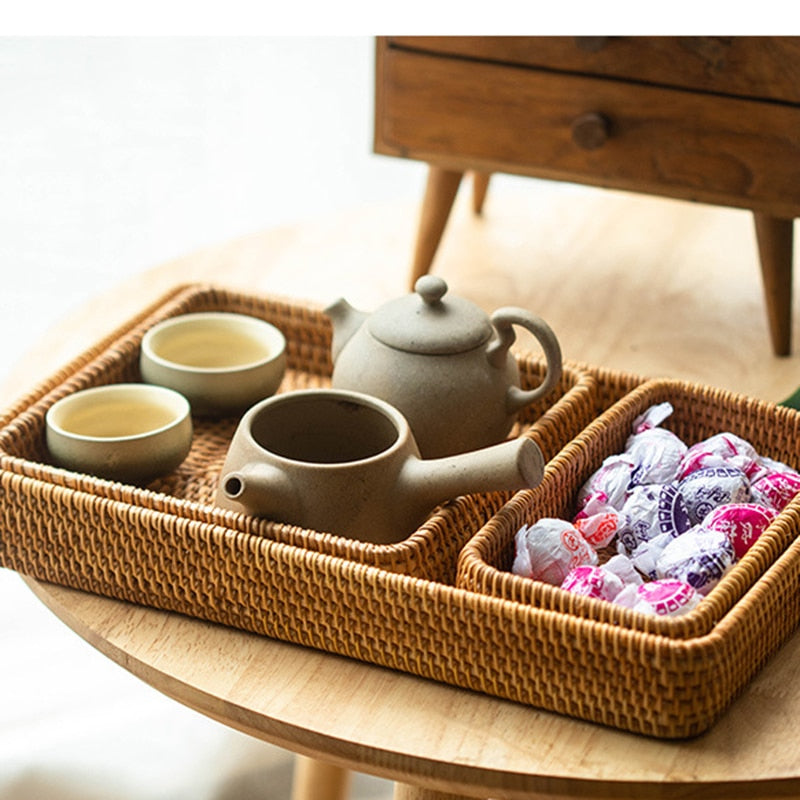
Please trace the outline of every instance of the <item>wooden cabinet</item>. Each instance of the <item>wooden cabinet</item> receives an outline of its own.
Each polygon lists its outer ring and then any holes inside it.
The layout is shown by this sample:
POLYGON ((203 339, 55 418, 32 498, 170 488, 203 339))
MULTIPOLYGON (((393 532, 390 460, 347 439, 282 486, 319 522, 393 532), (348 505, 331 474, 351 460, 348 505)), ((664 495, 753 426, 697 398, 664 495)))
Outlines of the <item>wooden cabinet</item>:
POLYGON ((462 175, 467 169, 485 175, 500 171, 751 209, 755 214, 774 352, 789 353, 791 333, 791 282, 793 217, 800 216, 800 38, 764 37, 639 37, 627 38, 513 37, 386 37, 377 41, 375 152, 427 161, 430 171, 412 279, 428 270, 462 175))

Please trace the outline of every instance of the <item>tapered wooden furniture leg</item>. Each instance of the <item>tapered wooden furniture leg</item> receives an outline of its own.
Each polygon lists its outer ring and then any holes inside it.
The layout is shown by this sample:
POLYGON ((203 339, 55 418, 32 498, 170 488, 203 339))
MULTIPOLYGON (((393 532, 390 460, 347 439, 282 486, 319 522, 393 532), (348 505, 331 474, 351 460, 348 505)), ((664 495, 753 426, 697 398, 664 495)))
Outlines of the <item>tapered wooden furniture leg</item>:
POLYGON ((793 219, 779 218, 754 211, 754 218, 760 258, 766 306, 774 355, 782 356, 789 354, 791 350, 792 314, 793 219))
POLYGON ((393 800, 468 800, 464 796, 440 792, 433 790, 425 789, 401 783, 396 783, 394 789, 393 800))
POLYGON ((463 172, 447 170, 430 165, 428 174, 412 267, 410 284, 412 288, 417 279, 428 272, 438 247, 460 184, 463 172))
POLYGON ((351 774, 348 770, 323 761, 297 755, 295 759, 292 793, 292 800, 346 800, 350 787, 351 774))
POLYGON ((473 172, 473 212, 479 216, 482 212, 488 188, 491 173, 481 172, 473 172))

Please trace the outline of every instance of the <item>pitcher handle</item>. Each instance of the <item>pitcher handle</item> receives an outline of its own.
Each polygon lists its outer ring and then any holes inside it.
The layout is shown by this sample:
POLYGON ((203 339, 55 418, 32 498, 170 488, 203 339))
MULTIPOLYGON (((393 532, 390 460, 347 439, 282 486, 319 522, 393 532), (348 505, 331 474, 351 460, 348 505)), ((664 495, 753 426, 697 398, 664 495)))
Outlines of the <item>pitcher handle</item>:
POLYGON ((524 309, 515 307, 503 307, 495 311, 491 316, 491 321, 497 333, 497 338, 492 341, 487 351, 487 357, 493 366, 500 367, 506 358, 506 354, 516 338, 513 326, 518 325, 528 330, 538 341, 542 348, 546 363, 546 371, 542 383, 534 389, 524 390, 517 386, 509 387, 506 397, 507 413, 513 414, 549 393, 557 385, 562 373, 562 357, 559 342, 550 326, 540 317, 524 309))

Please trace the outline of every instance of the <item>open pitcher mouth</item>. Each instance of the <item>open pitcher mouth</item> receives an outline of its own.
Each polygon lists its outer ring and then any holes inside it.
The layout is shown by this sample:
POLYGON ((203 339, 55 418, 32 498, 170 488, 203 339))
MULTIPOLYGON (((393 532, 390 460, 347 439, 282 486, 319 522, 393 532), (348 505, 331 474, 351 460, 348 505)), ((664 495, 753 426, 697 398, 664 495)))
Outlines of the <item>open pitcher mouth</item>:
POLYGON ((391 450, 399 441, 402 430, 399 414, 384 410, 382 404, 350 392, 310 390, 277 397, 254 415, 251 425, 251 435, 259 446, 279 457, 298 462, 322 464, 339 464, 367 460, 391 450))

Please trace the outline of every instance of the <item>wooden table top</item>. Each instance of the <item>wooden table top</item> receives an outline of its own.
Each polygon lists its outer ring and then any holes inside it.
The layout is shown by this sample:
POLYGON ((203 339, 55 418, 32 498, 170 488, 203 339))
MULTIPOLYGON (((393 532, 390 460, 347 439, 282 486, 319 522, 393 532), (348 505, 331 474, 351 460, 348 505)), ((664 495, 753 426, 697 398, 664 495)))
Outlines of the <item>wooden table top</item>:
MULTIPOLYGON (((691 741, 660 741, 605 728, 354 661, 169 613, 161 612, 27 579, 29 587, 61 620, 101 652, 166 695, 232 727, 287 749, 345 767, 437 790, 473 797, 521 798, 536 793, 544 797, 692 797, 716 798, 800 796, 800 751, 796 737, 800 708, 800 636, 793 637, 772 659, 709 733, 691 741)), ((225 284, 276 294, 263 265, 287 243, 287 233, 260 236, 182 259, 126 281, 105 298, 60 323, 30 354, 7 383, 2 398, 9 401, 12 391, 31 384, 63 362, 66 349, 84 347, 178 282, 216 278, 223 263, 225 284)), ((354 292, 361 279, 353 273, 345 282, 354 292)), ((386 294, 402 292, 402 277, 386 294)))

